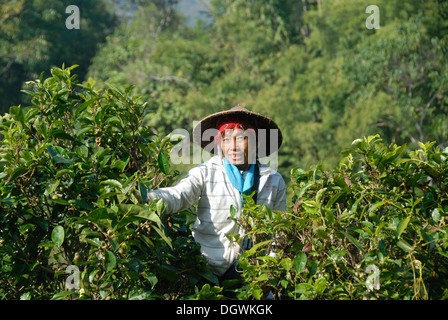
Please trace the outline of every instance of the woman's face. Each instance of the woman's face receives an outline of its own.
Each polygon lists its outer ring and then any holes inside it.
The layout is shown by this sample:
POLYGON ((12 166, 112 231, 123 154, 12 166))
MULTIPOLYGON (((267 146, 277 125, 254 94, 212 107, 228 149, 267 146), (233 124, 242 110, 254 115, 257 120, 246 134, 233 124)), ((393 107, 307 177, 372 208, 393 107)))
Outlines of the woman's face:
POLYGON ((229 162, 235 165, 240 166, 248 165, 254 163, 254 157, 249 155, 255 155, 254 145, 255 147, 255 141, 253 133, 249 131, 237 130, 233 130, 231 129, 226 131, 221 140, 221 146, 224 158, 225 156, 229 162))

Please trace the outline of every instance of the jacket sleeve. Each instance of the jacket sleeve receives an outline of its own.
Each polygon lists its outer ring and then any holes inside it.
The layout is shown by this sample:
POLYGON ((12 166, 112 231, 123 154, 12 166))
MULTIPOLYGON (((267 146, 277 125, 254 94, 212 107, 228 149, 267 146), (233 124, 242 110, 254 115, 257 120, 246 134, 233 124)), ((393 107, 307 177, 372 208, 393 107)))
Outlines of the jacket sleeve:
POLYGON ((280 176, 278 188, 277 196, 274 202, 274 205, 273 209, 275 210, 286 211, 286 185, 283 178, 280 176))
POLYGON ((177 185, 170 187, 162 188, 148 192, 147 202, 151 202, 157 199, 163 199, 167 205, 166 213, 170 214, 179 212, 187 209, 192 206, 197 199, 198 199, 202 192, 204 184, 204 175, 201 166, 197 166, 189 171, 186 177, 180 181, 177 185))

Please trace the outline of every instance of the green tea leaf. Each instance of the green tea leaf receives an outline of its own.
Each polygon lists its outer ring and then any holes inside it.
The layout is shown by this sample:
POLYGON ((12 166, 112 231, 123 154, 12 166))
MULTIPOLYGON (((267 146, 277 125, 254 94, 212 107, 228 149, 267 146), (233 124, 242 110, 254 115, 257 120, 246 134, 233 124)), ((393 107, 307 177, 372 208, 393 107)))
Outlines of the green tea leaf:
POLYGON ((142 218, 152 221, 156 223, 160 226, 162 223, 158 215, 153 211, 148 209, 149 210, 143 210, 139 212, 136 216, 142 218))
POLYGON ((319 205, 319 207, 321 203, 320 203, 324 194, 326 193, 327 189, 328 188, 323 188, 317 192, 316 197, 316 203, 320 204, 319 205))
POLYGON ((103 97, 96 97, 86 101, 77 107, 74 113, 75 116, 79 114, 86 109, 89 105, 98 100, 102 98, 103 97))
POLYGON ((402 219, 399 223, 397 227, 397 238, 399 239, 406 228, 410 220, 410 217, 405 217, 407 218, 402 219))
POLYGON ((439 208, 436 208, 432 211, 431 216, 434 221, 434 222, 439 223, 439 222, 441 218, 440 213, 438 209, 439 208))
POLYGON ((340 232, 351 242, 362 252, 365 253, 364 249, 363 248, 359 242, 351 235, 343 231, 340 232))
POLYGON ((401 248, 402 249, 407 252, 411 252, 412 250, 412 245, 411 245, 406 241, 402 239, 401 239, 397 242, 397 246, 401 248))
POLYGON ((109 272, 113 270, 116 266, 116 258, 114 254, 111 251, 107 250, 105 254, 105 268, 107 272, 109 272))
POLYGON ((10 181, 12 181, 18 177, 19 176, 26 172, 28 169, 25 167, 20 167, 16 169, 15 169, 11 175, 10 177, 10 181))
POLYGON ((217 276, 210 271, 206 269, 202 271, 201 270, 200 274, 202 277, 216 285, 219 285, 219 281, 217 276))
POLYGON ((50 300, 61 300, 65 299, 69 296, 73 294, 73 291, 61 291, 63 292, 59 292, 55 294, 54 294, 50 300))
POLYGON ((280 264, 284 270, 289 271, 293 266, 293 261, 288 257, 281 259, 280 264))
POLYGON ((300 252, 295 258, 293 262, 294 267, 297 273, 301 273, 305 269, 307 261, 307 257, 305 253, 304 252, 300 252))
POLYGON ((59 247, 63 244, 65 235, 64 228, 61 226, 56 226, 53 230, 51 236, 51 238, 54 244, 59 247))
POLYGON ((156 200, 157 202, 156 206, 156 210, 160 217, 162 215, 165 210, 167 206, 167 205, 163 199, 160 199, 156 200))
POLYGON ((147 181, 145 182, 144 183, 143 181, 139 183, 139 188, 141 199, 142 199, 142 203, 146 203, 147 201, 148 192, 151 188, 151 183, 147 181))
POLYGON ((104 208, 97 208, 89 214, 86 218, 87 220, 107 229, 112 229, 113 227, 116 223, 118 219, 117 215, 113 210, 104 208))
POLYGON ((257 250, 261 247, 273 241, 271 240, 267 240, 256 244, 250 249, 244 252, 244 254, 247 258, 248 257, 256 253, 257 250))
POLYGON ((153 226, 153 228, 164 241, 168 244, 171 249, 173 249, 172 242, 170 238, 166 236, 166 235, 164 231, 155 226, 153 226))
POLYGON ((118 181, 114 179, 107 179, 109 180, 102 181, 101 184, 110 185, 110 186, 114 186, 121 189, 122 188, 122 184, 118 181))
POLYGON ((384 205, 386 203, 383 201, 379 201, 375 203, 370 207, 369 212, 373 212, 377 209, 384 205))
POLYGON ((159 169, 165 174, 168 174, 169 172, 170 167, 168 158, 164 151, 160 151, 159 155, 157 160, 159 169))

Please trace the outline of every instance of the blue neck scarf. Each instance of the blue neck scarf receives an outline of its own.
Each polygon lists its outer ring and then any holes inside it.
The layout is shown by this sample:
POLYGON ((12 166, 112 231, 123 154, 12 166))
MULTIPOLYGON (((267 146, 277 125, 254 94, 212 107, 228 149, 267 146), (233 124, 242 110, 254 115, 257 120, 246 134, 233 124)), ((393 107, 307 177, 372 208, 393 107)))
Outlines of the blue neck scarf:
POLYGON ((239 191, 242 196, 244 194, 249 195, 253 186, 254 182, 254 176, 255 166, 256 165, 252 164, 246 174, 244 180, 241 174, 239 169, 231 163, 224 157, 223 160, 226 173, 233 186, 239 191))

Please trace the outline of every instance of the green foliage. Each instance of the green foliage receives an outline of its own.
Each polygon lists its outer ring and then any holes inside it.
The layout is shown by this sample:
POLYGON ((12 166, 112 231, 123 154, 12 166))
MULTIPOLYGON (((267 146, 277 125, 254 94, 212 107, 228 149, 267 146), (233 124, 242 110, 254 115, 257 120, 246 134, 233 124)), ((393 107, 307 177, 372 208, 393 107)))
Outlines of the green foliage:
POLYGON ((0 4, 0 32, 2 36, 0 40, 0 94, 3 98, 0 102, 0 114, 6 113, 11 105, 28 102, 26 95, 20 95, 19 91, 27 80, 36 78, 43 70, 47 70, 56 65, 79 65, 78 74, 81 78, 85 77, 91 59, 95 54, 99 43, 105 40, 106 35, 112 32, 117 23, 114 13, 110 10, 112 6, 110 0, 91 1, 85 0, 3 0, 0 4), (69 16, 65 9, 70 5, 77 5, 80 11, 80 29, 72 30, 67 29, 65 22, 69 16))
POLYGON ((205 268, 198 246, 192 239, 190 230, 195 217, 193 212, 185 211, 174 217, 163 217, 164 205, 161 201, 142 206, 136 194, 146 195, 147 190, 171 184, 178 173, 170 169, 167 157, 172 146, 168 138, 159 138, 146 123, 152 115, 147 103, 132 95, 132 86, 123 92, 116 89, 96 90, 89 84, 78 84, 75 75, 71 75, 72 68, 51 69, 51 77, 30 82, 32 104, 26 107, 14 106, 0 120, 1 132, 4 136, 0 150, 0 297, 8 299, 142 299, 196 297, 194 288, 207 280, 217 281, 205 268), (67 267, 73 265, 80 270, 80 286, 75 291, 66 289, 67 267))
POLYGON ((255 244, 253 248, 245 252, 240 258, 245 285, 239 292, 239 298, 263 299, 271 291, 276 299, 446 299, 448 295, 447 215, 448 209, 447 184, 448 175, 447 151, 434 147, 434 143, 420 144, 421 150, 406 152, 406 146, 386 145, 377 135, 353 141, 353 148, 345 151, 345 155, 337 169, 326 171, 320 163, 308 172, 296 167, 291 173, 295 204, 286 212, 272 211, 265 207, 247 203, 246 212, 238 221, 245 227, 255 244))

